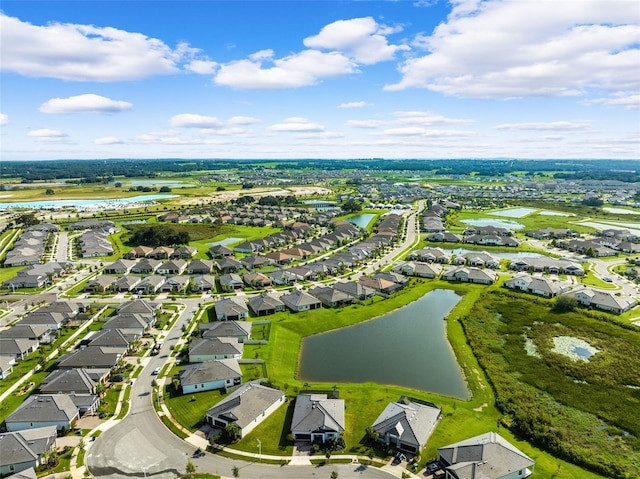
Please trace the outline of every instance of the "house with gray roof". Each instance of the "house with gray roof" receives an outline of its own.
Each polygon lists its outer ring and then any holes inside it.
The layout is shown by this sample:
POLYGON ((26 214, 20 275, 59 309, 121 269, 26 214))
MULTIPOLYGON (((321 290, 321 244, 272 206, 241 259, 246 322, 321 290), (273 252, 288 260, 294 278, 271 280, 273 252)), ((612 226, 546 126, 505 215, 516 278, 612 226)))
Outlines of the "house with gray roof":
POLYGON ((445 264, 450 262, 452 257, 451 253, 447 252, 440 248, 426 248, 422 249, 416 250, 407 255, 409 260, 415 260, 423 262, 432 263, 440 263, 445 264))
POLYGON ((55 426, 45 427, 21 430, 12 432, 0 433, 0 457, 2 460, 0 466, 0 476, 4 477, 11 474, 15 474, 35 468, 41 464, 41 456, 45 453, 54 450, 56 445, 57 432, 55 426))
POLYGON ((156 274, 167 275, 181 275, 186 270, 187 266, 187 262, 182 259, 174 259, 167 261, 163 262, 156 270, 156 274))
POLYGON ((294 411, 291 426, 291 432, 295 440, 321 444, 331 440, 340 438, 345 432, 345 400, 329 398, 326 394, 313 394, 303 393, 298 395, 295 401, 294 411))
POLYGON ((57 394, 43 395, 38 394, 28 397, 22 405, 6 418, 5 423, 8 431, 17 431, 51 426, 55 426, 59 432, 65 427, 68 431, 81 415, 79 409, 73 401, 70 395, 64 394, 57 394))
POLYGON ((493 270, 485 270, 473 267, 455 267, 449 269, 442 274, 442 279, 446 281, 455 281, 472 283, 483 284, 492 284, 495 282, 497 275, 493 270))
POLYGON ((398 273, 405 275, 433 279, 439 277, 442 271, 442 266, 435 263, 429 263, 417 261, 406 261, 408 262, 403 262, 395 266, 392 271, 398 273))
POLYGON ((527 478, 534 472, 535 462, 503 438, 497 433, 489 432, 438 449, 438 459, 445 467, 447 479, 506 479, 527 478))
POLYGON ((196 259, 191 261, 188 265, 186 269, 187 274, 196 275, 210 275, 213 269, 213 261, 204 259, 196 259))
POLYGON ((232 249, 224 245, 213 245, 208 251, 212 258, 219 258, 233 256, 234 254, 232 249))
POLYGON ((580 305, 589 307, 593 307, 600 310, 612 312, 616 314, 620 314, 631 309, 637 305, 636 299, 632 297, 624 295, 619 296, 612 292, 596 290, 588 287, 584 287, 567 293, 575 297, 580 305))
POLYGON ((323 306, 331 308, 340 307, 353 303, 354 299, 352 296, 331 286, 317 286, 308 291, 310 294, 318 299, 322 302, 323 306))
POLYGON ((344 282, 340 281, 333 285, 334 289, 344 292, 349 295, 359 300, 363 300, 372 298, 375 294, 375 290, 366 286, 361 283, 353 281, 344 282))
POLYGON ((546 277, 531 276, 530 274, 520 273, 510 279, 505 281, 503 285, 508 288, 516 290, 523 291, 549 298, 554 297, 569 290, 572 287, 570 283, 563 281, 556 281, 546 277))
POLYGON ((103 293, 111 289, 113 284, 118 280, 118 276, 114 275, 100 275, 91 279, 86 283, 84 288, 84 292, 89 293, 103 293))
POLYGON ((294 312, 301 312, 321 308, 321 301, 314 297, 300 290, 295 290, 291 292, 281 295, 280 300, 290 309, 294 312))
POLYGON ((124 275, 116 280, 112 285, 112 289, 118 292, 128 292, 134 290, 137 285, 143 280, 139 276, 124 275))
POLYGON ((388 447, 393 447, 412 454, 418 454, 425 446, 427 441, 433 432, 441 417, 441 408, 431 404, 430 405, 414 402, 403 396, 398 402, 390 402, 374 422, 371 429, 378 435, 378 440, 388 447))
POLYGON ((175 249, 171 255, 171 258, 176 259, 190 259, 196 255, 198 251, 196 247, 191 246, 187 245, 183 245, 175 249))
POLYGON ((136 293, 143 294, 151 294, 158 293, 166 280, 165 276, 159 275, 152 275, 146 277, 139 283, 135 285, 133 289, 136 293))
POLYGON ((127 259, 120 259, 104 267, 103 274, 121 275, 131 273, 131 269, 138 263, 136 261, 127 259))
POLYGON ((36 340, 21 338, 4 338, 0 337, 0 356, 8 357, 15 360, 17 362, 24 360, 27 356, 34 352, 39 346, 39 342, 36 340))
POLYGON ((146 330, 151 326, 142 314, 136 313, 132 313, 130 314, 124 314, 115 316, 111 318, 103 325, 103 329, 118 329, 126 336, 134 335, 138 337, 143 336, 146 330))
POLYGON ((119 348, 113 348, 102 346, 90 346, 85 348, 76 350, 70 353, 64 354, 58 361, 58 368, 62 369, 67 368, 83 368, 94 369, 99 368, 106 369, 110 369, 114 368, 123 356, 119 348))
POLYGON ((168 278, 162 286, 161 289, 164 292, 181 292, 186 291, 191 281, 191 277, 186 275, 176 275, 168 278))
POLYGON ((39 392, 43 394, 95 394, 95 389, 97 382, 95 376, 90 374, 88 370, 81 368, 72 368, 70 369, 56 369, 46 377, 38 387, 39 392))
POLYGON ((253 311, 256 316, 264 316, 273 314, 285 310, 285 304, 281 300, 276 297, 266 293, 260 295, 254 296, 248 299, 248 306, 253 311))
POLYGON ((218 321, 210 323, 200 323, 199 330, 200 335, 204 338, 214 338, 231 337, 235 338, 241 343, 250 338, 252 323, 247 321, 218 321))
POLYGON ((191 282, 191 290, 195 292, 205 292, 209 293, 216 290, 215 281, 215 275, 205 274, 192 277, 191 282))
POLYGON ((160 303, 156 302, 149 301, 142 299, 137 299, 125 302, 119 304, 116 308, 117 314, 134 313, 138 313, 146 315, 153 316, 156 310, 160 309, 160 303))
POLYGON ((243 264, 239 261, 234 258, 230 257, 225 257, 218 259, 214 260, 214 264, 217 269, 222 273, 233 273, 243 268, 243 264))
POLYGON ((0 339, 17 338, 37 341, 41 344, 47 344, 54 340, 55 336, 49 326, 38 324, 22 324, 18 323, 0 332, 0 339))
POLYGON ((253 381, 244 384, 230 394, 206 412, 206 422, 211 426, 223 429, 229 424, 236 424, 240 429, 240 436, 244 437, 265 420, 285 402, 285 396, 282 391, 263 386, 257 382, 253 381))
POLYGON ((270 278, 264 274, 259 272, 248 272, 243 275, 243 280, 248 286, 256 288, 263 289, 271 286, 272 283, 270 278))
POLYGON ((204 362, 225 359, 240 359, 242 356, 244 343, 239 342, 237 338, 231 337, 215 337, 213 338, 200 338, 192 340, 189 346, 188 352, 189 362, 194 363, 204 362))
POLYGON ((242 278, 238 274, 234 273, 227 273, 219 276, 220 286, 223 291, 227 292, 231 292, 242 289, 244 284, 242 278))
POLYGON ((137 274, 151 274, 155 273, 157 269, 162 263, 162 261, 151 258, 144 258, 140 260, 131 268, 131 272, 137 274))
POLYGON ((212 390, 216 390, 221 389, 225 390, 231 387, 240 385, 242 382, 242 373, 239 365, 237 359, 224 359, 222 360, 204 362, 186 366, 179 372, 179 379, 183 394, 187 394, 212 390))
POLYGON ((61 313, 51 312, 43 312, 39 310, 30 313, 18 322, 19 325, 44 325, 48 327, 53 331, 59 331, 70 319, 61 313))
POLYGON ((4 379, 8 377, 13 371, 13 367, 16 363, 15 359, 8 356, 0 356, 0 379, 4 379))
POLYGON ((237 320, 247 318, 249 314, 248 309, 244 301, 237 297, 230 297, 226 298, 223 298, 216 302, 214 306, 215 313, 218 320, 237 320))

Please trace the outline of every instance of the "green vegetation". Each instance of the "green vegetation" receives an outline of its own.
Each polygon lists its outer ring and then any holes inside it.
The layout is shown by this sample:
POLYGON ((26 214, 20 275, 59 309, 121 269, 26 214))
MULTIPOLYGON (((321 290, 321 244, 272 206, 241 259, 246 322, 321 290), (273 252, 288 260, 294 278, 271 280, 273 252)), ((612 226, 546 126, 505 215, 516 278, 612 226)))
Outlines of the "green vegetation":
POLYGON ((519 296, 511 293, 500 291, 482 297, 476 302, 470 314, 462 320, 469 342, 496 391, 496 405, 503 414, 501 422, 530 442, 550 451, 555 455, 582 464, 589 469, 614 478, 632 477, 639 474, 638 459, 640 455, 640 414, 636 405, 640 399, 640 339, 637 328, 620 325, 600 315, 583 312, 555 313, 549 301, 519 296), (553 337, 570 336, 582 339, 600 351, 586 361, 576 361, 552 351, 553 337), (527 339, 535 345, 540 357, 524 353, 527 339))

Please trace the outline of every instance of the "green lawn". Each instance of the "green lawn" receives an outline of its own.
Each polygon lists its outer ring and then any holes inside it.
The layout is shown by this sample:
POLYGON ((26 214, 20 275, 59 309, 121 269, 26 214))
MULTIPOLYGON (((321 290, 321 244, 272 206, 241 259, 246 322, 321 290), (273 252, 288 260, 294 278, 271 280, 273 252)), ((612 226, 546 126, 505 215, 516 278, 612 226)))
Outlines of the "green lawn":
POLYGON ((203 423, 206 411, 223 399, 224 395, 219 391, 207 391, 193 394, 179 395, 174 394, 172 385, 168 385, 165 389, 164 398, 166 404, 173 417, 182 425, 186 428, 193 431, 197 430, 203 423))

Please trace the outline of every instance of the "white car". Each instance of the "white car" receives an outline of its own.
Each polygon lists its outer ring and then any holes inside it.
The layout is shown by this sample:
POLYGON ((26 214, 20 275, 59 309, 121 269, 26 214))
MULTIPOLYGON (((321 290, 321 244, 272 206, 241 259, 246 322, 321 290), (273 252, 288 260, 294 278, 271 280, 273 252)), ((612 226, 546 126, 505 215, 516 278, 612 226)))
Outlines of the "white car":
POLYGON ((156 367, 158 368, 155 368, 151 374, 151 375, 155 376, 159 374, 161 368, 160 367, 156 367))

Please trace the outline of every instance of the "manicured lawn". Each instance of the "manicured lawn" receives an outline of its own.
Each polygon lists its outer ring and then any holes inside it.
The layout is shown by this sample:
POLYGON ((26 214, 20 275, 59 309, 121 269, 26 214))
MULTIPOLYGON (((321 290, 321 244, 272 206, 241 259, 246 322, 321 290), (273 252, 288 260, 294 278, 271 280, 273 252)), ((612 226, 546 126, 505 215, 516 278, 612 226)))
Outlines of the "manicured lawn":
POLYGON ((262 445, 262 453, 266 455, 290 455, 293 449, 292 445, 288 443, 287 436, 290 431, 291 420, 293 416, 293 401, 289 401, 281 406, 261 424, 258 426, 238 443, 230 446, 239 450, 256 453, 258 452, 257 441, 259 438, 262 445))
POLYGON ((188 429, 194 431, 198 429, 203 423, 206 411, 220 401, 224 397, 220 391, 207 391, 193 394, 181 395, 173 395, 173 385, 168 385, 165 389, 164 399, 167 406, 173 417, 181 424, 188 429))

